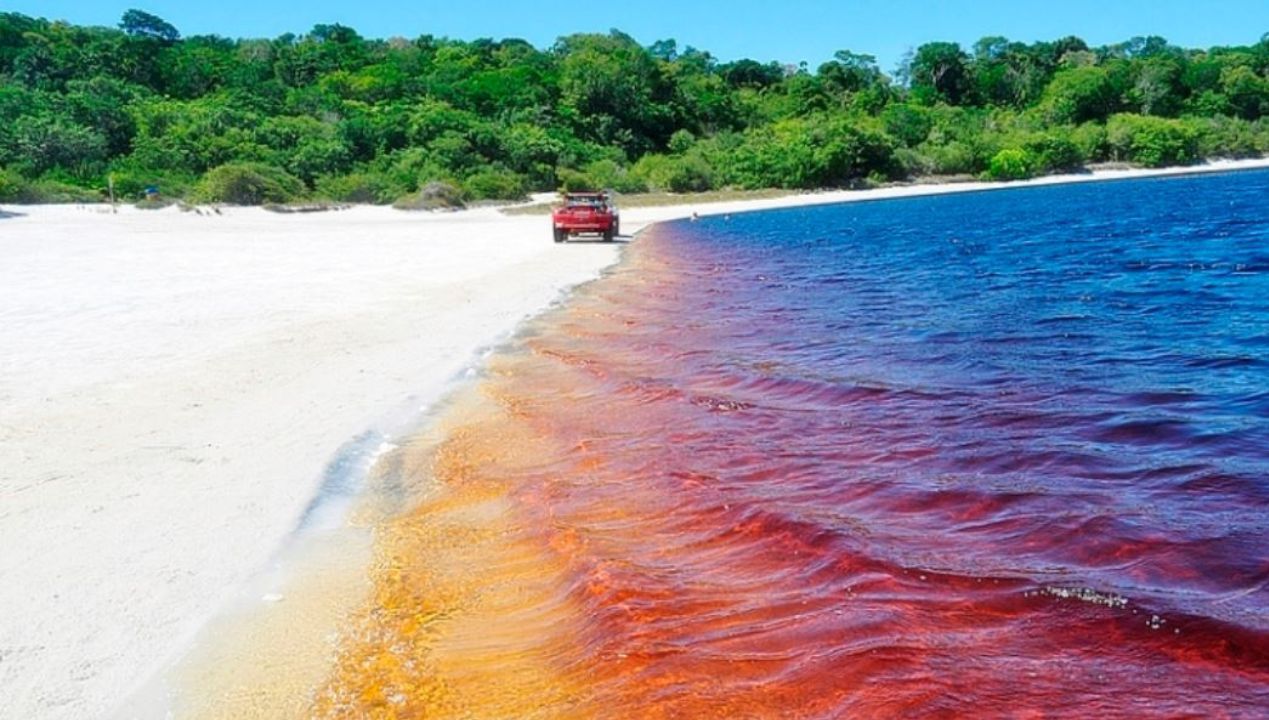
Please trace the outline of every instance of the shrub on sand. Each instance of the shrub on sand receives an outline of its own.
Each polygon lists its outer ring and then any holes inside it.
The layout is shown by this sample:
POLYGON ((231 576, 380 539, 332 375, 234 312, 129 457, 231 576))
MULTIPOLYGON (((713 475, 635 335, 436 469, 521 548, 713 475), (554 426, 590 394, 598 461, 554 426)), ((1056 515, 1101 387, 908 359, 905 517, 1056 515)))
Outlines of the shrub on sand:
POLYGON ((591 178, 587 173, 571 168, 559 168, 556 173, 560 192, 574 192, 590 190, 594 190, 598 185, 597 181, 591 178))
POLYGON ((990 161, 986 174, 990 180, 1019 180, 1033 177, 1035 161, 1027 151, 1016 148, 1006 148, 998 152, 990 161))
POLYGON ((26 181, 17 173, 9 170, 0 169, 0 202, 8 202, 10 203, 21 202, 21 198, 27 185, 26 181))
POLYGON ((131 201, 145 199, 146 189, 152 186, 157 187, 164 198, 184 198, 196 182, 196 178, 185 174, 125 165, 114 169, 108 175, 113 184, 115 198, 120 201, 131 201))
POLYGON ((451 183, 440 181, 433 181, 428 183, 419 191, 401 198, 394 203, 393 207, 400 210, 416 211, 457 210, 465 207, 460 189, 451 183))
POLYGON ((407 189, 396 186, 387 176, 371 172, 358 172, 340 176, 332 175, 319 177, 316 182, 316 195, 321 198, 339 202, 370 204, 387 204, 407 189))
POLYGON ((608 158, 603 158, 587 165, 585 174, 590 180, 592 189, 609 189, 621 193, 641 193, 649 191, 647 184, 642 178, 638 177, 627 168, 608 158))
POLYGON ((511 171, 500 168, 487 168, 468 177, 463 183, 464 189, 469 197, 479 200, 503 200, 518 201, 526 199, 526 185, 525 178, 511 171))
POLYGON ((286 203, 301 198, 304 194, 304 186, 300 180, 278 168, 258 163, 234 163, 220 166, 209 171, 195 190, 194 199, 201 203, 225 203, 237 205, 260 205, 266 203, 286 203))
POLYGON ((83 188, 51 179, 29 180, 16 172, 7 170, 0 170, 0 202, 19 204, 53 204, 94 203, 101 202, 103 198, 99 192, 83 188))
POLYGON ((1107 124, 1108 143, 1116 160, 1128 160, 1150 167, 1189 164, 1198 159, 1198 132, 1184 120, 1126 114, 1120 114, 1111 117, 1107 124))

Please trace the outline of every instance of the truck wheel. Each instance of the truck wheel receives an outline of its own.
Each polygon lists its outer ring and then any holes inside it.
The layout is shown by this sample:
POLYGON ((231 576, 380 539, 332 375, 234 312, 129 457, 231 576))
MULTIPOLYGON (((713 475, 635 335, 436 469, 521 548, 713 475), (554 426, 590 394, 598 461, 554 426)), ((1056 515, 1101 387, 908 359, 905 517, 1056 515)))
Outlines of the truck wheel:
POLYGON ((567 231, 560 229, 554 229, 554 243, 561 243, 565 241, 567 237, 567 231))
POLYGON ((615 232, 613 228, 610 228, 604 232, 603 236, 604 242, 612 242, 614 239, 615 232))

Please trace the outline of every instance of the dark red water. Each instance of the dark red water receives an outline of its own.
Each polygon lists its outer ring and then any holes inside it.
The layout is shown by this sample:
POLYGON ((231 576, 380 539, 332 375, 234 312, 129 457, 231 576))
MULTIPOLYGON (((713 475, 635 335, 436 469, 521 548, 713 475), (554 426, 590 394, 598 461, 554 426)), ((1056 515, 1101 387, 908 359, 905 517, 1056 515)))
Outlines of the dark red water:
POLYGON ((1269 717, 1269 172, 1021 190, 738 216, 663 226, 639 237, 621 268, 540 324, 495 366, 483 389, 487 409, 455 424, 430 468, 438 482, 416 511, 387 531, 378 602, 325 697, 325 713, 356 715, 349 697, 410 716, 682 718, 995 717, 1269 717))

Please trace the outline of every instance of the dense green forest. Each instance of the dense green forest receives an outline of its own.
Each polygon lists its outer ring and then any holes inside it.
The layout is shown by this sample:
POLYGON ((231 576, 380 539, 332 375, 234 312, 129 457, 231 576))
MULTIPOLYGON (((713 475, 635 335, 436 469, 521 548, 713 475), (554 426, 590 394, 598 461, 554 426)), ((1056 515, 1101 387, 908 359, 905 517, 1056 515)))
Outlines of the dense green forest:
POLYGON ((278 202, 306 198, 389 203, 434 180, 451 183, 468 199, 507 199, 535 190, 587 185, 623 191, 841 187, 930 175, 974 175, 999 179, 1020 178, 1110 161, 1156 166, 1269 153, 1269 33, 1250 46, 1187 50, 1154 36, 1094 49, 1076 37, 1026 44, 988 36, 969 48, 938 41, 916 47, 893 78, 881 72, 871 56, 844 51, 815 68, 749 60, 721 63, 708 53, 664 40, 645 47, 621 32, 570 35, 541 50, 522 40, 366 39, 344 25, 318 25, 306 34, 237 41, 215 36, 187 37, 158 17, 134 10, 125 14, 118 29, 80 26, 0 13, 0 202, 102 199, 110 180, 121 197, 136 197, 146 185, 199 201, 278 202))

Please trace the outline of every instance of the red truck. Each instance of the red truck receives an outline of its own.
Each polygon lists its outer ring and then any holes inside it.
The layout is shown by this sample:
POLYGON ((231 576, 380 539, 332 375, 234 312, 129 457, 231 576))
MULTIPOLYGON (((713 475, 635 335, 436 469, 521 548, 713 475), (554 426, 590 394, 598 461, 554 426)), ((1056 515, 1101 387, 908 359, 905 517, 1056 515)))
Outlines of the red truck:
POLYGON ((602 235, 604 242, 611 242, 619 232, 619 212, 609 192, 572 192, 563 194, 563 203, 553 211, 552 220, 555 243, 563 242, 573 235, 590 234, 602 235))

